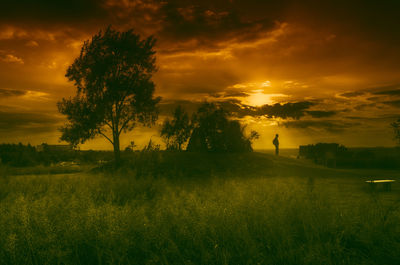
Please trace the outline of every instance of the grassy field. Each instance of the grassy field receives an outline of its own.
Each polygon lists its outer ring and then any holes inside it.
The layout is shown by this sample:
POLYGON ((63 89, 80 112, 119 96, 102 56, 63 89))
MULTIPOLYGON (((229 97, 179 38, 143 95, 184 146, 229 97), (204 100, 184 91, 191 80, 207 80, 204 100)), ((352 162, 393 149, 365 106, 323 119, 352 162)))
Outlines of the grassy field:
POLYGON ((71 174, 10 175, 4 172, 0 179, 0 264, 400 264, 400 184, 396 182, 391 192, 370 192, 363 181, 372 178, 390 178, 400 181, 400 172, 392 171, 327 169, 305 161, 259 153, 240 155, 212 155, 153 153, 133 158, 131 163, 114 173, 106 168, 71 174))

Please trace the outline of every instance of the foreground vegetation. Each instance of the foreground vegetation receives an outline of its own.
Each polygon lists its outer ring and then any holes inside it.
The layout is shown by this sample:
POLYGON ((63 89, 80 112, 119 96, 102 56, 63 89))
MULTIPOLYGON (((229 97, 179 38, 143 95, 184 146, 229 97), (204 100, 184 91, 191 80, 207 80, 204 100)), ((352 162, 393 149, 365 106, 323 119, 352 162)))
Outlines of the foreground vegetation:
POLYGON ((400 264, 400 193, 396 185, 390 193, 379 192, 371 193, 362 184, 372 173, 399 179, 399 173, 388 171, 359 171, 327 169, 293 159, 277 158, 267 154, 219 155, 206 156, 194 154, 150 152, 139 156, 117 172, 112 172, 107 166, 86 173, 7 176, 0 177, 0 264, 400 264))

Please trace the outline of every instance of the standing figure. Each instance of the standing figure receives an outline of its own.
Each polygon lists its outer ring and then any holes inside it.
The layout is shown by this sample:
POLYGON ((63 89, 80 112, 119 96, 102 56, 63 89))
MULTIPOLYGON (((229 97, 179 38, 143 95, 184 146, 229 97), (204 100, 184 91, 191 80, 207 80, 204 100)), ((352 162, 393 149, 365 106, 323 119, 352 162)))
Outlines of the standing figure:
POLYGON ((278 138, 279 136, 277 133, 273 141, 274 142, 272 142, 275 147, 275 155, 279 155, 279 142, 278 138))

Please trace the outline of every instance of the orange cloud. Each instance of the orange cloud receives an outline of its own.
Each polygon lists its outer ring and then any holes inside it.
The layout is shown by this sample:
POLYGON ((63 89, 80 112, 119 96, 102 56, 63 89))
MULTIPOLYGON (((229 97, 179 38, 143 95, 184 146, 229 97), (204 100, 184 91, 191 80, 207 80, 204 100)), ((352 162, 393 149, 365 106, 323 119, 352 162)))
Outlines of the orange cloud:
POLYGON ((23 59, 11 54, 6 54, 8 55, 3 56, 3 58, 1 58, 2 61, 7 63, 11 63, 24 64, 24 60, 23 59))

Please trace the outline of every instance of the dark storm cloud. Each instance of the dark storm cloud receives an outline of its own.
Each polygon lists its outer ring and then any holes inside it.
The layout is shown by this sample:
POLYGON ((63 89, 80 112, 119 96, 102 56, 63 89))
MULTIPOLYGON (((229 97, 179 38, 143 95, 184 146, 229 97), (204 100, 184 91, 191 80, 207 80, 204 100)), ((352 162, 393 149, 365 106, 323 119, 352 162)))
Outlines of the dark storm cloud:
POLYGON ((372 108, 377 107, 377 104, 375 103, 369 103, 367 104, 361 104, 354 107, 354 109, 360 111, 360 110, 364 110, 372 108))
POLYGON ((20 96, 25 95, 27 92, 23 90, 10 89, 4 88, 0 88, 0 97, 5 97, 20 96))
POLYGON ((11 133, 11 134, 16 131, 24 131, 29 134, 31 132, 39 133, 53 130, 57 128, 57 124, 61 122, 61 119, 55 116, 47 114, 42 113, 22 112, 10 112, 0 111, 0 131, 11 133))
POLYGON ((383 102, 382 103, 392 106, 399 108, 400 108, 400 100, 395 100, 391 101, 387 101, 383 102))
POLYGON ((301 102, 287 103, 283 104, 277 103, 273 105, 268 105, 268 104, 257 107, 247 105, 243 104, 238 100, 232 99, 218 102, 219 105, 225 110, 229 112, 233 115, 242 118, 246 116, 257 117, 264 116, 270 118, 279 118, 286 119, 290 118, 297 119, 304 117, 307 109, 316 103, 305 101, 301 102))
POLYGON ((244 40, 254 39, 261 32, 272 29, 275 25, 273 21, 267 18, 260 20, 243 20, 238 12, 229 5, 227 5, 220 9, 210 6, 198 5, 194 0, 190 5, 183 6, 170 2, 162 6, 161 10, 163 17, 163 27, 160 33, 161 36, 171 39, 178 39, 183 41, 194 38, 200 41, 200 45, 202 41, 207 41, 210 46, 209 40, 214 41, 229 38, 237 38, 244 40))
POLYGON ((275 19, 268 16, 255 19, 244 18, 237 6, 229 1, 180 1, 172 0, 168 1, 148 0, 128 0, 124 1, 116 0, 42 0, 35 1, 28 0, 8 1, 2 4, 0 10, 0 22, 31 27, 39 26, 54 30, 58 27, 79 26, 79 30, 93 31, 109 24, 122 28, 133 27, 139 32, 147 34, 142 30, 155 34, 162 41, 184 42, 193 39, 198 41, 197 45, 212 46, 219 40, 232 39, 250 40, 256 38, 259 34, 274 27, 275 19))
POLYGON ((306 113, 310 115, 314 118, 324 118, 333 116, 337 114, 339 112, 335 111, 307 111, 306 113))
POLYGON ((306 120, 299 120, 297 121, 289 121, 283 122, 279 125, 281 125, 287 128, 306 129, 320 129, 333 133, 338 133, 355 126, 360 125, 360 123, 352 123, 336 121, 330 121, 322 120, 324 121, 306 120))
POLYGON ((17 1, 2 1, 0 8, 0 21, 21 23, 33 21, 37 23, 42 22, 50 22, 58 24, 60 22, 81 22, 95 18, 100 19, 106 15, 102 5, 104 1, 100 0, 39 0, 35 1, 29 0, 19 0, 17 1))
POLYGON ((350 98, 360 96, 365 94, 365 92, 360 91, 356 91, 354 92, 349 92, 341 94, 339 95, 343 97, 350 98))
POLYGON ((316 104, 315 103, 307 101, 301 101, 303 102, 287 103, 283 104, 277 103, 273 105, 264 105, 258 108, 257 109, 256 114, 261 115, 259 116, 265 115, 268 117, 279 117, 285 119, 290 118, 299 119, 304 116, 305 116, 305 111, 312 106, 316 104))
MULTIPOLYGON (((351 98, 365 95, 368 93, 374 95, 380 95, 395 96, 400 95, 400 84, 393 84, 391 85, 383 86, 368 88, 361 91, 356 91, 348 92, 340 94, 340 96, 348 98, 351 98)), ((378 99, 380 97, 370 97, 372 98, 367 98, 370 100, 378 99)))
MULTIPOLYGON (((269 118, 276 118, 289 119, 287 118, 298 119, 304 117, 307 112, 306 110, 312 106, 316 103, 306 101, 300 102, 288 103, 282 104, 278 103, 273 105, 265 105, 258 107, 251 106, 243 104, 238 100, 234 99, 226 100, 216 101, 215 103, 220 106, 226 111, 232 114, 233 116, 241 118, 248 116, 254 117, 258 117, 265 116, 269 118)), ((196 112, 198 108, 204 102, 184 100, 178 101, 170 101, 164 102, 160 105, 160 109, 161 113, 167 115, 171 115, 174 109, 179 105, 183 107, 187 112, 192 113, 196 112)))
POLYGON ((381 101, 382 97, 376 96, 374 97, 368 97, 367 100, 372 101, 376 101, 377 102, 381 101))
POLYGON ((380 95, 396 96, 399 96, 400 94, 400 88, 392 90, 388 90, 376 92, 373 94, 380 95))
POLYGON ((222 98, 239 97, 247 97, 251 94, 245 93, 247 92, 235 91, 225 91, 227 92, 224 92, 214 93, 209 96, 216 98, 222 98))
POLYGON ((183 49, 180 45, 190 40, 196 40, 196 47, 219 48, 218 41, 225 40, 245 41, 258 39, 259 35, 274 28, 278 19, 270 15, 257 18, 251 18, 244 16, 239 6, 229 1, 183 1, 171 0, 167 1, 149 0, 128 0, 124 1, 116 0, 74 0, 70 1, 64 0, 57 1, 43 0, 35 2, 28 0, 8 2, 0 13, 0 21, 13 22, 17 24, 34 21, 42 26, 49 27, 60 25, 78 25, 82 28, 91 32, 96 29, 111 24, 118 28, 135 28, 137 32, 144 34, 155 34, 161 43, 159 47, 161 52, 176 52, 183 49))
MULTIPOLYGON (((396 42, 400 40, 400 34, 398 27, 400 20, 398 13, 400 9, 400 1, 390 0, 382 2, 354 0, 355 1, 329 0, 325 1, 309 0, 302 1, 282 0, 261 1, 257 0, 221 0, 217 1, 175 0, 160 1, 156 0, 129 0, 125 1, 111 0, 21 0, 17 1, 3 1, 0 10, 0 20, 8 22, 26 22, 39 21, 56 23, 65 22, 84 25, 88 21, 96 21, 103 24, 118 22, 110 18, 119 18, 122 24, 141 16, 150 15, 140 22, 151 24, 159 23, 161 27, 160 36, 166 36, 180 41, 187 39, 204 37, 208 39, 214 38, 218 39, 228 37, 251 39, 260 32, 274 28, 274 21, 294 21, 325 28, 339 28, 345 31, 352 31, 374 40, 381 41, 396 42)), ((135 25, 140 28, 145 25, 135 25)))
POLYGON ((351 116, 345 116, 344 118, 352 120, 357 120, 365 122, 372 121, 387 121, 387 125, 388 123, 389 125, 390 121, 397 119, 399 115, 393 114, 385 114, 378 117, 369 117, 351 116))
POLYGON ((56 27, 60 25, 77 26, 92 31, 108 24, 124 27, 135 27, 139 32, 146 27, 162 41, 178 43, 193 39, 197 41, 194 46, 212 48, 219 47, 218 41, 233 39, 237 42, 255 40, 262 34, 275 28, 277 22, 301 23, 317 28, 321 27, 329 32, 352 31, 351 33, 363 34, 364 37, 375 41, 393 43, 394 40, 400 39, 400 33, 397 26, 400 21, 397 15, 400 5, 399 1, 387 1, 383 4, 366 1, 295 1, 285 0, 260 1, 222 0, 218 1, 172 0, 163 1, 153 0, 128 0, 124 1, 114 0, 41 0, 37 1, 25 0, 3 2, 0 11, 0 22, 23 24, 32 26, 36 23, 46 27, 56 27))
POLYGON ((400 1, 395 0, 377 1, 353 0, 354 1, 336 0, 319 1, 317 0, 306 0, 302 1, 291 1, 292 3, 287 5, 291 7, 292 19, 301 19, 306 23, 317 25, 321 25, 325 27, 340 28, 342 31, 353 32, 371 40, 388 42, 394 44, 400 42, 400 31, 397 29, 400 22, 400 16, 398 16, 398 10, 400 10, 400 1))

